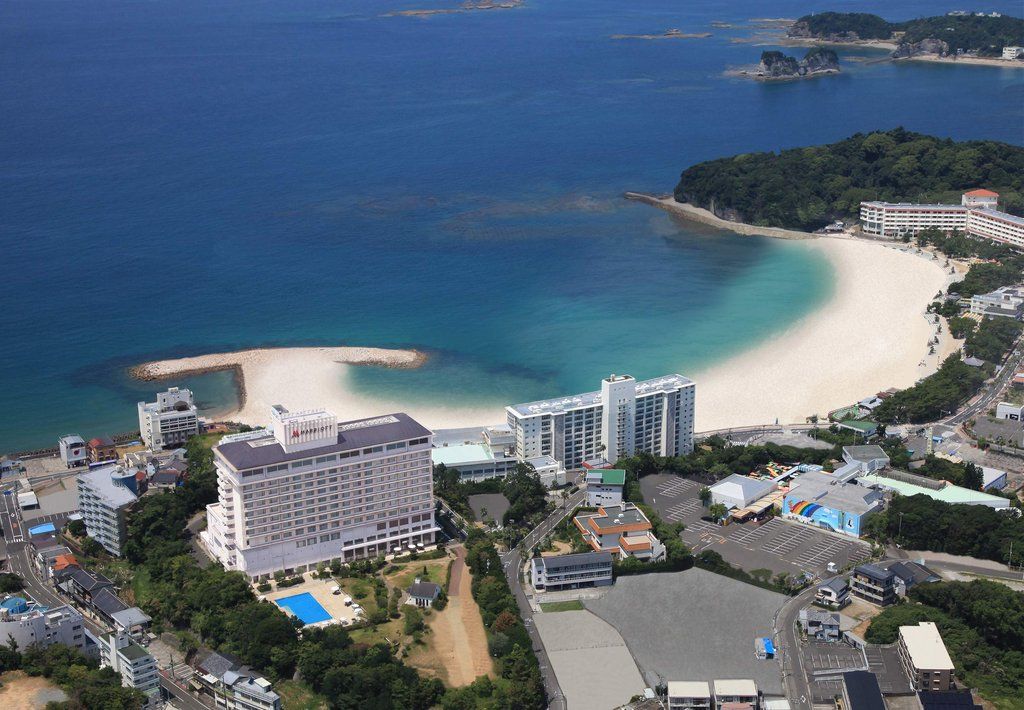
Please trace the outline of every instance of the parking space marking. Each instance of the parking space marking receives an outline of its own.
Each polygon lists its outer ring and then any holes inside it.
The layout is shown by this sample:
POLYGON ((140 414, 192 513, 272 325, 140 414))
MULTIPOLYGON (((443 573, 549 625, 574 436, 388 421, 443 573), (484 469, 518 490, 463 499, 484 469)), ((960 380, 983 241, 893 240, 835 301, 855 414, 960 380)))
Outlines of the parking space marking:
POLYGON ((704 507, 699 499, 687 499, 681 503, 673 505, 665 510, 664 517, 673 522, 678 522, 688 517, 692 516, 704 507))
POLYGON ((702 520, 696 520, 686 526, 686 531, 693 533, 709 533, 713 531, 720 537, 722 537, 717 531, 721 531, 721 527, 717 524, 702 520))
POLYGON ((661 495, 666 495, 672 497, 678 497, 692 490, 696 490, 699 486, 696 482, 685 479, 677 479, 660 484, 656 488, 661 495))

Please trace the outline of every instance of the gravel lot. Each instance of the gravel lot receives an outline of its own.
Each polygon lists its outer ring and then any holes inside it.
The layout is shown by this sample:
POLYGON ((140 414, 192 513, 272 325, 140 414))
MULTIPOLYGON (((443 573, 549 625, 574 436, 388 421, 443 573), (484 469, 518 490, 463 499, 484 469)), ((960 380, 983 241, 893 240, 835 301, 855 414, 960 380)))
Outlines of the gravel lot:
POLYGON ((617 629, 642 669, 648 686, 670 680, 704 680, 750 678, 768 695, 783 695, 779 664, 774 660, 758 660, 754 654, 754 639, 759 636, 772 636, 774 615, 786 600, 786 596, 695 568, 684 572, 621 577, 600 600, 584 600, 584 605, 617 629))
POLYGON ((569 710, 588 710, 617 707, 628 702, 631 697, 642 692, 645 685, 636 664, 620 634, 609 624, 588 611, 565 611, 553 613, 542 613, 534 615, 534 622, 540 634, 561 688, 566 697, 569 710))

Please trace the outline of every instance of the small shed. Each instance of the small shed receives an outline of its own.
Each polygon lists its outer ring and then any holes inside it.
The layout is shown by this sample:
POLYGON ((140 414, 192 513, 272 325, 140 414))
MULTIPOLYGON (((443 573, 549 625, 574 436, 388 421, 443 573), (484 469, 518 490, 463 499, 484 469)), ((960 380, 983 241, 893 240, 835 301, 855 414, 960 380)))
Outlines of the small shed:
POLYGON ((411 599, 418 607, 427 608, 431 607, 440 595, 442 590, 439 584, 428 582, 422 582, 417 579, 408 590, 411 599))

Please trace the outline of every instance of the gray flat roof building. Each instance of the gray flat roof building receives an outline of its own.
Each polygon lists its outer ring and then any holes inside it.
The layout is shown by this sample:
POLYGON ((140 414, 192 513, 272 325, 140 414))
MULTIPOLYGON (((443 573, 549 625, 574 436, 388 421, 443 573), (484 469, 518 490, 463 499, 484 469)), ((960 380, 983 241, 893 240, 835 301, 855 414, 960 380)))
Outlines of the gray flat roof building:
POLYGON ((220 456, 236 470, 250 469, 336 453, 372 447, 419 437, 429 437, 432 433, 405 413, 394 413, 388 415, 337 424, 338 431, 336 443, 309 449, 287 452, 269 431, 262 437, 239 441, 218 444, 215 449, 220 456))

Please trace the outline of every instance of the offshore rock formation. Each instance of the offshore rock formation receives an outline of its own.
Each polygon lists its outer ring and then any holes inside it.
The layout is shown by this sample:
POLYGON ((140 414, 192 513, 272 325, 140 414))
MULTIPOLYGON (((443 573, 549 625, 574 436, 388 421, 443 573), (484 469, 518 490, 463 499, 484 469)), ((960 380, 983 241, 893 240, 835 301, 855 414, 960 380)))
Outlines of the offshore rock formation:
POLYGON ((818 47, 811 48, 802 60, 798 60, 794 57, 786 55, 778 51, 766 51, 762 53, 761 60, 756 71, 756 77, 766 79, 778 79, 806 77, 826 73, 835 73, 840 71, 838 57, 834 51, 818 47))

